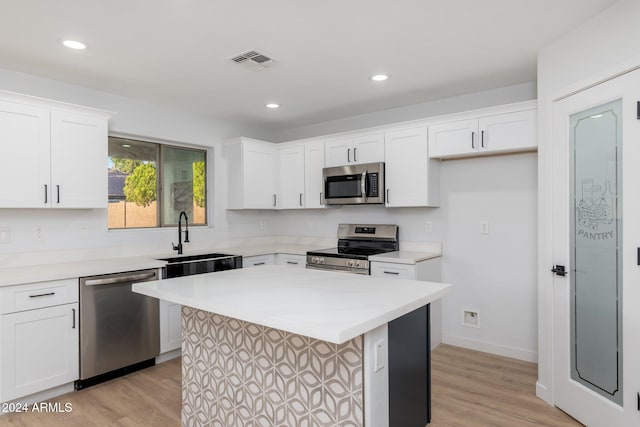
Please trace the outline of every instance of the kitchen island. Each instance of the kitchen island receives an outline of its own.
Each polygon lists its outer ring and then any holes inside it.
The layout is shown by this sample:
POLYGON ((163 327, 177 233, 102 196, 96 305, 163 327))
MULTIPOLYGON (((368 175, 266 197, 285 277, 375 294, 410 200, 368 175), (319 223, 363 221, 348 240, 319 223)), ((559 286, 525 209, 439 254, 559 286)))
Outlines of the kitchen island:
POLYGON ((182 425, 257 426, 309 426, 313 425, 346 426, 382 426, 397 425, 422 427, 429 420, 429 303, 444 296, 450 287, 446 284, 392 279, 274 266, 264 266, 134 284, 133 291, 182 305, 183 365, 182 425))

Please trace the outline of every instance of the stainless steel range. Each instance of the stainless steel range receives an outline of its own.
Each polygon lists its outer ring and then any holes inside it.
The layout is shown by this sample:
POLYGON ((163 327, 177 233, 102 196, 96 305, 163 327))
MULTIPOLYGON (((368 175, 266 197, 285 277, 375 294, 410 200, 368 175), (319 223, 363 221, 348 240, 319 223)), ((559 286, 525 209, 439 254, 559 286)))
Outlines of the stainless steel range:
POLYGON ((338 241, 338 247, 334 248, 307 252, 307 268, 314 269, 341 271, 366 275, 370 274, 369 256, 399 250, 398 231, 398 225, 378 224, 339 224, 337 233, 338 241))

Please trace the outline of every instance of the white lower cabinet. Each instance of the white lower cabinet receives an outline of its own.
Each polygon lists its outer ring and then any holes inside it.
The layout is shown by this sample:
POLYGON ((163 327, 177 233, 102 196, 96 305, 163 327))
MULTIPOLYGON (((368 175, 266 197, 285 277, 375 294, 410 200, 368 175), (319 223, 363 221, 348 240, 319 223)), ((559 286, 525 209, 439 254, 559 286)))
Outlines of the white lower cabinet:
POLYGON ((182 337, 181 332, 181 305, 163 300, 159 300, 160 332, 160 350, 161 354, 170 351, 181 348, 182 337))
POLYGON ((267 255, 247 256, 243 257, 243 268, 253 267, 257 266, 266 265, 270 265, 274 264, 274 254, 265 254, 267 255))
POLYGON ((0 315, 0 336, 2 347, 0 351, 0 401, 5 402, 78 380, 79 366, 79 346, 78 303, 73 303, 0 315))
POLYGON ((306 255, 284 254, 277 254, 275 258, 275 264, 280 265, 284 265, 297 268, 305 268, 306 264, 306 255))
MULTIPOLYGON (((419 262, 415 264, 407 264, 388 262, 371 261, 370 266, 371 275, 375 277, 380 277, 438 282, 441 282, 441 263, 440 258, 434 258, 419 262)), ((442 300, 440 299, 430 304, 431 338, 431 348, 433 349, 442 343, 442 300)))

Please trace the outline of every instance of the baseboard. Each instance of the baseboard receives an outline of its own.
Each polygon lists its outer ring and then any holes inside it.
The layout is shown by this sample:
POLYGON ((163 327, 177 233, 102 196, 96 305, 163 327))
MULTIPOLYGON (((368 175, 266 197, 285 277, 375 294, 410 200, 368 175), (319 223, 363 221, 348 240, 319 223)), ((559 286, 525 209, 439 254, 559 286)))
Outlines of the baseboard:
POLYGON ((442 343, 493 354, 517 359, 529 362, 537 363, 538 359, 538 354, 534 351, 528 350, 481 341, 474 340, 457 336, 443 335, 442 343))
POLYGON ((161 354, 155 358, 156 364, 158 364, 181 356, 181 348, 179 348, 161 354))
POLYGON ((553 406, 553 401, 550 390, 544 385, 537 381, 536 384, 536 396, 544 401, 549 404, 553 406))

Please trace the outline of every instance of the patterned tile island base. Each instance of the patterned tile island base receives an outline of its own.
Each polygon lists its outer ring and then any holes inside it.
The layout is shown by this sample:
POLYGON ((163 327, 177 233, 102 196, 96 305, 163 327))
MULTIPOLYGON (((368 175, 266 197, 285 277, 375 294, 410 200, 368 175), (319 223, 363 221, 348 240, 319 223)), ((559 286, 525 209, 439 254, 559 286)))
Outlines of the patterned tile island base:
POLYGON ((340 345, 330 343, 183 306, 182 311, 183 346, 182 351, 182 426, 240 427, 310 427, 321 426, 364 427, 363 369, 363 336, 358 337, 340 345))

